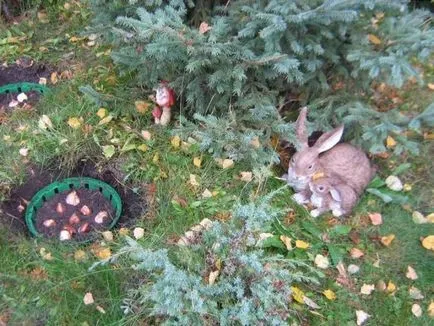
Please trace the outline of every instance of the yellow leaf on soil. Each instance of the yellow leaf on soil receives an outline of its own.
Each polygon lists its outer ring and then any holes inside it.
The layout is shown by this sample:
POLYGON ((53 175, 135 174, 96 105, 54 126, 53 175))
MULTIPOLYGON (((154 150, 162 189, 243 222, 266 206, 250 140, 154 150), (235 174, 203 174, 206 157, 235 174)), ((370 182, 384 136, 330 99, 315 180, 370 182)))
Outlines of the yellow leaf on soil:
POLYGON ((296 247, 302 249, 307 249, 310 245, 309 243, 301 240, 296 240, 296 247))
POLYGON ((427 85, 430 90, 434 90, 434 83, 428 83, 428 85, 427 85))
POLYGON ((377 45, 381 44, 381 40, 376 36, 372 34, 368 34, 368 38, 370 42, 376 45, 377 45))
POLYGON ((82 261, 86 259, 86 252, 82 250, 77 250, 74 254, 74 259, 77 261, 82 261))
POLYGON ((52 84, 56 84, 58 81, 58 77, 57 72, 52 72, 54 73, 51 73, 50 79, 52 84))
POLYGON ((434 301, 431 301, 428 307, 428 315, 432 318, 434 318, 434 301))
POLYGON ((336 295, 332 290, 328 289, 324 291, 323 292, 324 296, 329 300, 334 300, 336 299, 336 295))
POLYGON ((381 237, 381 243, 385 246, 387 247, 390 246, 390 245, 395 238, 395 235, 393 234, 392 234, 385 236, 381 237))
POLYGON ((83 119, 82 118, 72 117, 70 118, 69 118, 67 123, 71 128, 76 129, 80 128, 83 119))
POLYGON ((99 118, 102 119, 107 116, 107 110, 105 108, 101 108, 96 112, 98 113, 96 113, 99 118))
POLYGON ((199 167, 197 168, 201 168, 202 159, 199 157, 194 157, 193 162, 194 166, 199 167))
POLYGON ((387 136, 386 143, 387 148, 391 148, 395 147, 397 143, 394 138, 390 137, 392 136, 387 136))
POLYGON ((138 146, 137 149, 139 149, 139 150, 144 152, 148 150, 148 146, 146 144, 142 144, 138 146))
POLYGON ((298 288, 294 286, 291 287, 292 293, 292 297, 298 302, 302 304, 304 304, 304 295, 303 291, 298 288))
POLYGON ((292 250, 293 248, 291 242, 291 238, 290 238, 286 236, 282 235, 281 234, 280 239, 285 245, 287 249, 288 250, 292 250))
POLYGON ((178 149, 180 146, 181 140, 179 136, 174 136, 171 140, 171 144, 174 149, 178 149))
POLYGON ((434 235, 432 235, 425 237, 422 241, 422 246, 425 248, 429 250, 433 250, 434 252, 434 235))

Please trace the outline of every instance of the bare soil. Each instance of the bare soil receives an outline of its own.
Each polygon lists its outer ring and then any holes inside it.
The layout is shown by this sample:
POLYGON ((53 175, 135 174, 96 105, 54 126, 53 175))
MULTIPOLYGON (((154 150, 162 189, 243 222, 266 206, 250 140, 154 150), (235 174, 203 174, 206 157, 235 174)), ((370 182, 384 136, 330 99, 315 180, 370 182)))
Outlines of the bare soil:
POLYGON ((76 206, 69 205, 65 202, 67 195, 72 191, 70 190, 57 194, 45 202, 44 204, 37 212, 35 220, 35 225, 38 232, 49 238, 58 238, 62 230, 67 226, 73 230, 72 240, 84 240, 90 237, 93 231, 102 231, 107 230, 114 217, 114 210, 110 203, 99 191, 84 189, 77 189, 76 193, 81 202, 76 206), (102 211, 108 212, 108 218, 104 219, 102 224, 95 223, 95 216, 102 211), (86 223, 89 225, 89 232, 79 234, 78 229, 86 223), (87 215, 82 214, 80 210, 85 204, 90 209, 91 213, 87 215), (51 227, 47 227, 42 223, 53 218, 56 224, 51 227), (79 218, 80 222, 76 223, 70 223, 69 219, 74 213, 79 218), (56 209, 59 202, 64 208, 63 213, 58 213, 56 209))

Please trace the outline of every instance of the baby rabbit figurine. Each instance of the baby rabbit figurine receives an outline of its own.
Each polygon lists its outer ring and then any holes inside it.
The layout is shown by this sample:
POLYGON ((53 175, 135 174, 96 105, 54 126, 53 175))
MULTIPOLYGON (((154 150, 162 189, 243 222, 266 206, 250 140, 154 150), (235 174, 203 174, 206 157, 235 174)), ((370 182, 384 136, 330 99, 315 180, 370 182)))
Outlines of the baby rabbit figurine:
POLYGON ((310 191, 312 192, 310 199, 311 204, 316 208, 310 212, 311 216, 316 217, 328 211, 332 211, 333 216, 338 217, 350 214, 358 201, 358 196, 355 190, 344 182, 342 179, 335 175, 336 176, 325 176, 313 179, 309 184, 310 191))
POLYGON ((297 203, 302 204, 309 202, 311 195, 309 184, 312 180, 312 177, 315 173, 322 172, 326 175, 334 175, 338 177, 342 180, 355 191, 357 195, 361 194, 375 174, 375 168, 373 168, 366 154, 360 149, 348 143, 338 143, 342 136, 344 128, 343 125, 323 134, 312 147, 308 147, 308 137, 306 126, 307 107, 302 108, 296 123, 296 136, 300 144, 300 150, 296 152, 289 163, 288 172, 284 177, 289 185, 292 186, 297 193, 292 197, 297 203))

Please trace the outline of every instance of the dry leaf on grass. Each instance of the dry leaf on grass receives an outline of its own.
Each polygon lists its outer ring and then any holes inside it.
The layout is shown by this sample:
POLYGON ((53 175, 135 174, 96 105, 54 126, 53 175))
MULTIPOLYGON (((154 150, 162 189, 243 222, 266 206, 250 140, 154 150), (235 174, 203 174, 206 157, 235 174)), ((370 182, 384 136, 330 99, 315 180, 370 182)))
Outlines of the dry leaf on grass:
POLYGON ((428 315, 432 318, 434 318, 434 301, 431 301, 428 307, 428 315))
POLYGON ((352 264, 350 264, 347 269, 348 271, 348 273, 353 274, 355 274, 359 272, 360 268, 359 266, 352 264))
POLYGON ((109 242, 113 241, 113 233, 110 231, 106 231, 102 232, 102 235, 105 241, 109 242))
POLYGON ((67 122, 70 127, 74 129, 78 129, 82 125, 83 119, 84 118, 72 117, 70 118, 69 118, 67 122))
POLYGON ((412 280, 414 280, 418 279, 418 276, 415 270, 410 266, 408 266, 407 269, 406 277, 412 280))
POLYGON ((317 267, 323 269, 327 269, 329 266, 329 262, 328 258, 322 255, 318 254, 319 255, 316 255, 314 262, 317 267))
POLYGON ((86 259, 87 257, 86 252, 82 250, 77 250, 74 254, 74 259, 77 261, 82 261, 86 259))
POLYGON ((296 240, 295 243, 296 247, 300 249, 305 249, 309 248, 310 244, 307 242, 300 240, 296 240))
POLYGON ((418 288, 412 286, 409 290, 409 296, 413 299, 418 300, 422 300, 424 297, 421 292, 418 288))
POLYGON ((304 292, 297 287, 293 286, 291 286, 292 296, 294 299, 296 301, 300 303, 304 304, 304 292))
POLYGON ((199 184, 196 179, 196 175, 192 174, 190 174, 189 179, 189 184, 194 187, 198 187, 199 185, 199 184))
POLYGON ((27 148, 22 148, 19 150, 19 154, 24 157, 26 157, 28 155, 29 149, 27 148))
POLYGON ((338 277, 336 279, 337 282, 342 285, 348 288, 352 288, 353 286, 352 280, 348 277, 345 266, 345 265, 341 262, 337 264, 336 267, 339 273, 338 277))
POLYGON ((381 40, 375 35, 371 34, 368 34, 368 39, 372 44, 377 45, 381 44, 381 40))
POLYGON ((395 238, 395 235, 393 234, 392 234, 385 236, 381 237, 381 242, 384 246, 389 247, 392 242, 395 238))
POLYGON ((138 239, 136 240, 143 238, 144 234, 144 229, 140 227, 136 227, 133 231, 133 236, 134 234, 135 239, 138 239))
POLYGON ((150 107, 150 103, 149 102, 141 101, 135 101, 135 105, 136 111, 142 114, 148 111, 149 107, 150 107))
POLYGON ((210 27, 208 23, 205 22, 201 22, 201 23, 199 27, 199 32, 200 34, 204 34, 213 28, 211 27, 210 27))
POLYGON ((375 285, 373 284, 363 284, 360 291, 361 294, 370 295, 375 289, 375 285))
POLYGON ((251 182, 253 177, 253 173, 249 171, 242 171, 244 172, 240 172, 240 180, 246 182, 251 182))
POLYGON ((101 119, 102 119, 107 116, 108 111, 106 111, 108 110, 104 108, 100 108, 97 112, 96 115, 101 119))
POLYGON ((91 292, 87 292, 84 297, 83 300, 84 304, 87 305, 93 304, 94 302, 93 294, 91 292))
POLYGON ((96 305, 96 308, 100 313, 105 314, 106 312, 103 307, 102 307, 98 305, 97 307, 96 305))
POLYGON ((382 219, 382 215, 379 213, 369 213, 368 215, 371 221, 372 225, 381 225, 383 223, 382 219))
POLYGON ((421 213, 417 211, 414 211, 412 214, 412 221, 416 224, 423 224, 428 223, 428 219, 421 213))
POLYGON ((358 326, 362 325, 369 317, 371 317, 370 315, 365 312, 361 310, 356 310, 356 316, 357 320, 356 322, 358 326))
POLYGON ((174 136, 171 140, 171 144, 174 149, 178 149, 180 147, 181 141, 180 137, 176 135, 177 136, 174 136))
POLYGON ((217 279, 217 276, 218 278, 220 272, 218 271, 220 270, 218 270, 210 272, 208 279, 208 283, 211 285, 213 285, 217 279))
MULTIPOLYGON (((291 238, 287 237, 288 236, 281 235, 280 238, 280 240, 284 243, 286 247, 289 251, 293 249, 291 242, 291 238)), ((267 237, 272 236, 274 236, 270 233, 263 233, 262 235, 264 236, 266 235, 267 237)), ((260 233, 260 237, 261 239, 261 234, 260 233)))
POLYGON ((388 177, 387 177, 385 181, 386 184, 388 188, 394 191, 399 191, 403 190, 403 185, 401 181, 398 177, 392 175, 388 177))
POLYGON ((202 160, 200 157, 194 157, 193 161, 193 165, 197 167, 197 168, 201 168, 202 160))
POLYGON ((387 148, 391 148, 395 147, 397 143, 394 138, 390 137, 392 136, 387 136, 386 142, 386 146, 387 148))
POLYGON ((413 304, 411 310, 414 316, 418 318, 421 317, 422 313, 422 308, 417 304, 413 304))
POLYGON ((364 254, 361 250, 357 248, 353 248, 350 250, 350 254, 351 258, 356 259, 360 258, 365 255, 364 254))
POLYGON ((396 290, 396 286, 393 282, 389 281, 386 288, 386 291, 390 293, 394 293, 396 290))
POLYGON ((430 235, 422 239, 422 245, 425 249, 432 250, 434 251, 434 235, 430 235))
POLYGON ((329 300, 333 300, 332 301, 336 299, 336 295, 332 290, 328 289, 324 291, 323 292, 324 296, 329 300))

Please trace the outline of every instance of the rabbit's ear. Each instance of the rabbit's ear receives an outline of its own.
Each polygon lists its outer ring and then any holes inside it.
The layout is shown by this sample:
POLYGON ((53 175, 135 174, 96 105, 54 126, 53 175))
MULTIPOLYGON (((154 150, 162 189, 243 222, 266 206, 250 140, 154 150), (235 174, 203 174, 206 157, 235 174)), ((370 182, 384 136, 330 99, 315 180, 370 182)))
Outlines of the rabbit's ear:
POLYGON ((307 148, 308 146, 308 138, 306 126, 307 108, 308 107, 302 107, 300 111, 299 115, 296 122, 296 135, 299 142, 302 148, 307 148))
POLYGON ((338 143, 342 136, 344 129, 344 125, 342 125, 330 131, 325 133, 319 137, 317 141, 314 146, 318 151, 318 153, 321 153, 326 151, 330 149, 336 145, 338 143))
POLYGON ((335 201, 341 202, 342 200, 341 196, 338 190, 337 189, 332 187, 330 190, 330 193, 332 197, 335 201))

